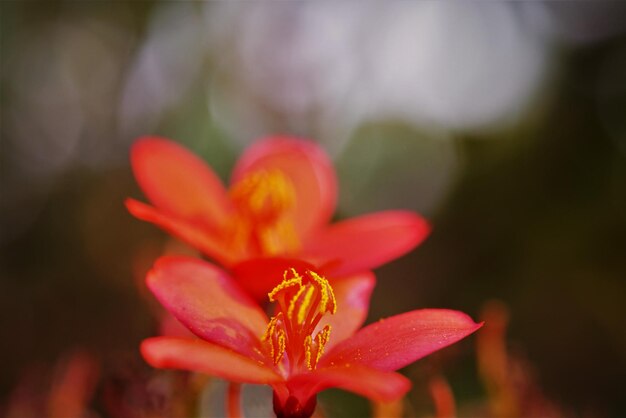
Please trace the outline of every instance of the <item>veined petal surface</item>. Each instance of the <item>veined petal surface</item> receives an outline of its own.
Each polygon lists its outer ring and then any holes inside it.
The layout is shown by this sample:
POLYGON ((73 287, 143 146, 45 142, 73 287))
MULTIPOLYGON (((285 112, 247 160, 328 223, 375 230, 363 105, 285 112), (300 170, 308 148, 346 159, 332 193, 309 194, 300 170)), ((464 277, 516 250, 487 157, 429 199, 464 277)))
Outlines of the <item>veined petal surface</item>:
POLYGON ((260 344, 259 338, 265 330, 268 320, 266 315, 256 303, 222 270, 206 262, 197 259, 185 257, 162 257, 147 275, 147 285, 157 298, 175 317, 195 334, 204 340, 217 344, 253 358, 262 358, 258 348, 260 344))
POLYGON ((337 303, 337 310, 335 314, 325 316, 318 326, 314 334, 318 332, 327 324, 331 326, 331 331, 330 338, 325 346, 326 352, 342 341, 352 336, 362 325, 366 319, 369 307, 371 295, 375 285, 376 280, 374 274, 370 272, 365 272, 360 274, 348 277, 335 279, 331 279, 331 283, 337 303))
POLYGON ((321 359, 322 365, 343 364, 361 364, 381 370, 390 371, 397 370, 431 353, 454 343, 479 329, 483 325, 476 323, 467 315, 459 311, 443 309, 420 309, 380 320, 361 329, 352 337, 343 341, 337 345, 321 359))
POLYGON ((189 339, 169 337, 157 337, 144 340, 141 345, 141 352, 146 361, 155 368, 172 368, 193 371, 221 377, 234 382, 265 384, 281 381, 283 379, 273 369, 252 359, 220 346, 197 339, 189 339))
POLYGON ((144 193, 155 206, 166 213, 182 218, 194 220, 200 220, 207 225, 221 225, 226 221, 231 210, 231 205, 222 182, 204 161, 188 150, 175 142, 160 137, 143 137, 134 143, 131 152, 131 162, 136 179, 144 193))
POLYGON ((421 217, 413 212, 405 211, 384 211, 353 218, 333 224, 313 234, 306 242, 302 250, 303 258, 314 260, 336 260, 336 266, 333 270, 333 274, 340 274, 373 269, 406 253, 414 248, 426 238, 430 231, 428 223, 421 217))
POLYGON ((325 389, 336 387, 379 401, 390 401, 402 397, 411 387, 410 380, 398 373, 378 370, 357 364, 342 364, 344 365, 331 366, 322 368, 290 378, 287 384, 295 394, 303 400, 325 389))
POLYGON ((211 232, 206 225, 199 223, 195 223, 188 219, 166 214, 158 209, 133 199, 127 199, 125 203, 127 208, 132 215, 142 220, 153 223, 178 238, 186 242, 193 247, 220 263, 226 265, 230 265, 240 254, 230 251, 219 238, 222 234, 219 232, 211 232))

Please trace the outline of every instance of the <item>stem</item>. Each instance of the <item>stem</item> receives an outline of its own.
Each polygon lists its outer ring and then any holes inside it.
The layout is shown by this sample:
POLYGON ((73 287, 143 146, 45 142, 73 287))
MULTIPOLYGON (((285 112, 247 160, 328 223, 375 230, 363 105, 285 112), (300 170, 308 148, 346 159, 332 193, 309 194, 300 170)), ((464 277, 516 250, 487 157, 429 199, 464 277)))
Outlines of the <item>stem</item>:
POLYGON ((229 418, 244 418, 242 413, 241 406, 241 384, 232 382, 229 382, 227 393, 227 414, 229 418))

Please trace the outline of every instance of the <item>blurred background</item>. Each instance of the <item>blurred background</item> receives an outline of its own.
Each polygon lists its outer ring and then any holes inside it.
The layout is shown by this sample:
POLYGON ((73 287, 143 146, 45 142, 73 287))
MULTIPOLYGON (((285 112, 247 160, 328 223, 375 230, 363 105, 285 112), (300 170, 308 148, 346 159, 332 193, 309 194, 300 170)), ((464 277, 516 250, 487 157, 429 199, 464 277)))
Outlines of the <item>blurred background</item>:
MULTIPOLYGON (((626 152, 626 2, 158 2, 4 1, 0 3, 0 111, 0 303, 3 312, 0 333, 0 415, 16 417, 43 416, 135 417, 182 416, 178 405, 204 386, 197 376, 151 370, 138 355, 138 342, 157 332, 157 306, 143 286, 143 274, 160 253, 189 251, 154 227, 131 218, 122 204, 127 196, 142 198, 127 161, 130 144, 140 135, 155 134, 175 139, 201 155, 225 180, 242 148, 261 136, 283 133, 317 140, 335 160, 340 183, 338 219, 378 210, 400 208, 416 210, 432 221, 434 232, 419 249, 377 271, 379 279, 370 314, 371 320, 422 307, 449 307, 489 321, 484 332, 404 370, 415 386, 402 405, 405 416, 433 416, 444 387, 452 391, 459 416, 541 416, 616 417, 626 415, 626 152)), ((330 390, 319 399, 327 417, 368 415, 371 406, 357 396, 330 390)), ((212 390, 204 389, 198 415, 211 416, 220 388, 215 381, 212 390)))

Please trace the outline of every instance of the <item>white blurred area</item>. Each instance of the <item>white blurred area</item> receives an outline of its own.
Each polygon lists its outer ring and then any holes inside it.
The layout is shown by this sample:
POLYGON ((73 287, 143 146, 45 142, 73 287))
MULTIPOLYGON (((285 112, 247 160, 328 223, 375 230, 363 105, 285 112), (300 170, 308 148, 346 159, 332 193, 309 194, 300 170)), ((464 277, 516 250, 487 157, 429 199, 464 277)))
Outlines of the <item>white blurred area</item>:
POLYGON ((209 27, 227 28, 215 35, 214 47, 229 64, 224 66, 235 81, 219 84, 211 107, 217 112, 241 112, 241 117, 223 118, 235 138, 247 138, 271 129, 273 121, 254 115, 255 111, 275 113, 293 121, 296 130, 317 132, 324 140, 329 135, 330 146, 337 146, 337 133, 351 133, 340 124, 357 125, 367 120, 398 119, 420 126, 434 125, 451 129, 468 129, 488 127, 515 120, 532 98, 546 72, 549 41, 546 31, 538 30, 549 18, 541 3, 528 4, 488 2, 398 2, 286 2, 262 3, 220 2, 207 4, 209 27), (242 89, 246 92, 246 99, 239 98, 242 89), (227 94, 223 90, 230 87, 234 94, 227 94))
POLYGON ((188 95, 190 86, 204 68, 202 64, 207 55, 202 17, 192 2, 165 2, 156 9, 150 19, 146 38, 135 54, 123 86, 118 111, 120 133, 123 137, 132 138, 155 131, 163 114, 177 105, 188 95))
POLYGON ((460 160, 454 142, 450 140, 456 130, 494 128, 513 123, 523 116, 546 74, 551 41, 545 27, 549 18, 541 4, 436 2, 283 2, 264 3, 218 2, 206 4, 206 13, 212 47, 220 63, 209 87, 209 108, 216 121, 234 138, 245 144, 258 137, 273 132, 301 133, 322 142, 342 168, 340 208, 344 213, 360 213, 388 208, 411 208, 431 216, 446 195, 456 175, 460 160), (413 127, 415 142, 407 141, 407 135, 386 138, 384 133, 364 139, 357 134, 361 126, 392 121, 413 127))
MULTIPOLYGON (((185 142, 212 141, 205 131, 193 127, 207 122, 240 148, 259 137, 271 134, 291 134, 320 141, 342 167, 354 167, 347 161, 357 155, 364 161, 353 169, 366 171, 378 166, 388 180, 387 191, 417 199, 411 203, 399 198, 397 205, 409 204, 424 210, 433 210, 453 181, 458 159, 452 138, 457 132, 512 128, 531 111, 553 69, 554 50, 561 45, 587 45, 624 32, 619 21, 621 6, 601 3, 597 8, 584 3, 408 1, 312 2, 158 2, 142 4, 141 17, 122 1, 109 8, 84 8, 75 14, 70 6, 42 23, 16 27, 3 44, 2 81, 4 88, 2 107, 2 230, 4 238, 35 218, 41 199, 71 169, 101 170, 127 164, 129 146, 137 136, 148 134, 168 135, 185 142), (395 171, 385 166, 385 135, 357 144, 364 127, 392 122, 411 127, 419 144, 409 145, 404 137, 388 144, 399 147, 393 158, 406 156, 395 171), (186 111, 173 122, 172 114, 182 108, 186 111), (200 111, 186 113, 190 102, 200 111)), ((610 61, 602 71, 609 81, 598 80, 599 90, 611 92, 611 80, 620 79, 610 61)), ((366 174, 345 181, 354 190, 367 190, 366 174)), ((606 115, 607 130, 624 132, 618 116, 606 115)), ((362 206, 356 191, 343 199, 346 210, 362 206)), ((394 198, 383 192, 373 200, 394 198)), ((623 59, 615 60, 621 70, 623 59)))

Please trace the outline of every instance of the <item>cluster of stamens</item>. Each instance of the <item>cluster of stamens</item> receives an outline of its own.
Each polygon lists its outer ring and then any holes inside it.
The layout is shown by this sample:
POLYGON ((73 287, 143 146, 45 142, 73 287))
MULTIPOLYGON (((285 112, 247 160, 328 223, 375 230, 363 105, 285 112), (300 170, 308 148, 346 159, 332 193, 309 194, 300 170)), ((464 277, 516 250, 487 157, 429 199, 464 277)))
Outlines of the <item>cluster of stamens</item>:
POLYGON ((230 195, 239 212, 237 223, 239 228, 234 234, 235 240, 239 242, 255 242, 260 252, 267 255, 272 255, 287 251, 296 249, 299 244, 293 224, 287 217, 288 212, 294 208, 296 203, 296 196, 293 185, 289 179, 279 170, 261 170, 250 173, 238 182, 231 188, 230 195))
POLYGON ((282 364, 292 371, 305 367, 309 370, 314 370, 324 351, 324 347, 329 340, 331 327, 327 325, 313 335, 322 317, 327 313, 334 314, 336 310, 336 301, 332 287, 325 278, 312 271, 306 271, 302 276, 294 269, 286 270, 282 282, 268 294, 270 302, 276 302, 276 314, 270 321, 262 340, 270 357, 276 365, 282 364))

